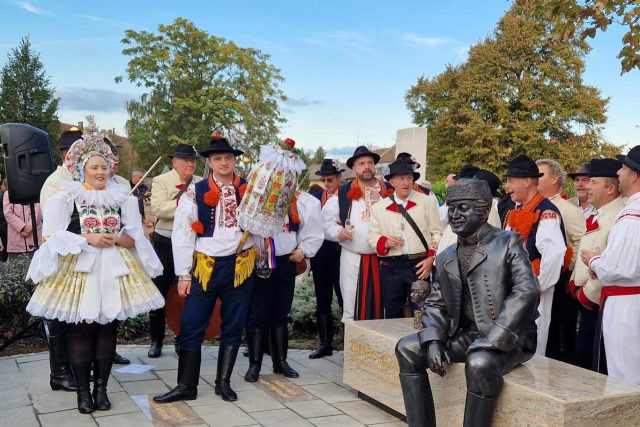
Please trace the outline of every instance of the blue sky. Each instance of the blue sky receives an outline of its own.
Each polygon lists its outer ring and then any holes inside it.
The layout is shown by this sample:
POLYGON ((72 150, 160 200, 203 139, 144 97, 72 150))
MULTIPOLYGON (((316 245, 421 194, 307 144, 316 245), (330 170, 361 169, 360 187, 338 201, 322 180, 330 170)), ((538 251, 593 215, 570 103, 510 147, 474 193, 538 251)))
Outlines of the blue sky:
MULTIPOLYGON (((72 123, 81 120, 88 114, 94 114, 99 125, 122 133, 126 119, 124 101, 140 93, 138 88, 128 83, 114 84, 114 77, 123 74, 128 60, 121 54, 124 29, 156 31, 158 24, 172 22, 178 15, 191 20, 200 28, 243 46, 257 48, 270 55, 272 63, 279 68, 286 81, 282 86, 290 100, 281 106, 287 122, 280 133, 295 139, 302 148, 313 149, 320 145, 338 152, 364 143, 384 148, 394 143, 396 129, 414 126, 403 96, 420 75, 435 76, 448 64, 465 61, 467 49, 489 34, 511 3, 505 0, 467 1, 386 1, 382 0, 304 1, 136 1, 0 0, 0 64, 4 63, 7 53, 27 34, 40 55, 61 101, 61 120, 72 123)), ((617 54, 622 31, 613 28, 592 41, 593 50, 587 57, 586 82, 598 87, 610 101, 604 135, 610 142, 631 146, 640 144, 640 119, 638 113, 640 94, 640 71, 636 70, 621 76, 617 54)))

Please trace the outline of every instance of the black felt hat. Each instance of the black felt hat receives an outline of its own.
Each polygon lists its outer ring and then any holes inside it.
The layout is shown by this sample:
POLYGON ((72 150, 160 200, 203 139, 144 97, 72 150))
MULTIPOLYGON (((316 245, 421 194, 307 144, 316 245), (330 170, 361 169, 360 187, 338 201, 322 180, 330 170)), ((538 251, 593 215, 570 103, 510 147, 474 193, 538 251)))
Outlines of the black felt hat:
POLYGON ((413 162, 400 158, 395 161, 389 165, 389 174, 385 175, 385 178, 387 181, 395 175, 402 174, 412 174, 414 182, 420 178, 420 173, 414 170, 413 162))
POLYGON ((344 172, 344 169, 338 168, 338 165, 336 161, 332 159, 324 159, 319 170, 315 172, 315 175, 321 176, 325 176, 338 174, 344 172))
POLYGON ((543 173, 540 173, 537 165, 534 160, 529 157, 525 155, 520 155, 515 158, 508 164, 506 176, 509 177, 520 177, 525 178, 529 177, 534 178, 538 178, 544 175, 543 173))
POLYGON ((212 133, 209 145, 206 150, 198 152, 203 157, 208 158, 210 155, 218 153, 231 153, 236 157, 243 154, 244 152, 233 147, 231 145, 227 139, 222 136, 219 132, 214 132, 212 133))
POLYGON ((457 181, 458 180, 463 178, 470 179, 480 170, 478 167, 471 165, 465 165, 467 166, 463 166, 459 173, 454 176, 453 179, 457 181))
POLYGON ((378 163, 380 159, 379 155, 371 151, 365 146, 358 146, 354 152, 353 156, 349 158, 346 162, 347 167, 352 169, 353 163, 357 158, 362 157, 368 156, 373 158, 374 164, 378 163))
POLYGON ((638 146, 633 147, 626 156, 621 155, 616 157, 620 160, 623 164, 631 169, 636 173, 640 173, 640 145, 636 145, 638 146))
POLYGON ((418 169, 422 166, 419 162, 415 161, 413 156, 410 153, 406 152, 401 152, 396 156, 396 160, 398 160, 403 159, 413 164, 414 165, 414 169, 418 169))
POLYGON ((198 154, 193 146, 189 144, 177 144, 174 153, 171 155, 169 155, 169 158, 173 158, 190 159, 195 160, 199 158, 198 154))
POLYGON ((82 139, 82 132, 78 127, 73 126, 68 130, 62 133, 59 139, 59 150, 69 150, 72 144, 79 139, 82 139))
POLYGON ((590 163, 583 163, 580 167, 576 172, 566 174, 571 178, 574 179, 579 176, 590 176, 590 163))
POLYGON ((501 181, 499 177, 493 173, 485 169, 481 169, 474 175, 473 179, 480 180, 487 182, 490 188, 491 192, 494 197, 500 197, 499 190, 501 183, 501 181))
POLYGON ((592 159, 590 163, 590 177, 613 177, 617 178, 617 174, 618 170, 622 168, 622 162, 618 160, 611 158, 606 158, 602 159, 592 159))

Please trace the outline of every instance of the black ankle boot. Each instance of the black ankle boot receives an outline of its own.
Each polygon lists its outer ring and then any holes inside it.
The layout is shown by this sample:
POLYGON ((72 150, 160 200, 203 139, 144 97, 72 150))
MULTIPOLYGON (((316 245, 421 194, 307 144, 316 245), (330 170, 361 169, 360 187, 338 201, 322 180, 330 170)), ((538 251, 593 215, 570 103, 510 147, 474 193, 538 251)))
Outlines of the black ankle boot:
POLYGON ((148 353, 148 358, 155 358, 160 357, 162 350, 165 333, 165 318, 164 309, 157 309, 159 310, 154 310, 149 313, 149 329, 151 340, 151 344, 148 353))
POLYGON ((112 360, 106 361, 99 361, 95 360, 93 364, 94 376, 93 401, 97 410, 107 410, 111 409, 111 403, 107 394, 107 385, 113 362, 112 360))
POLYGON ((248 382, 254 382, 258 381, 263 357, 263 350, 264 336, 266 336, 267 330, 261 329, 248 329, 246 334, 250 365, 244 378, 248 382))
POLYGON ((96 408, 93 401, 90 389, 90 377, 92 362, 81 362, 83 363, 71 364, 70 367, 77 385, 77 397, 78 409, 80 413, 85 414, 92 413, 96 408))
POLYGON ((168 392, 154 397, 153 400, 158 403, 168 403, 181 400, 195 400, 197 396, 197 387, 199 380, 201 357, 201 350, 194 351, 181 348, 179 354, 177 386, 168 392))
POLYGON ((49 336, 49 348, 50 370, 50 386, 52 390, 76 391, 77 387, 73 375, 69 366, 67 354, 67 345, 66 334, 55 336, 49 336))
POLYGON ((217 372, 214 391, 216 395, 220 395, 224 401, 237 401, 237 394, 230 388, 230 379, 236 359, 239 347, 237 346, 221 345, 219 349, 218 357, 217 372))
POLYGON ((491 426, 497 398, 493 397, 482 397, 473 393, 468 391, 466 399, 465 408, 463 427, 489 427, 491 426))
POLYGON ((116 352, 114 356, 113 363, 115 364, 122 365, 126 365, 130 364, 130 360, 124 357, 116 352))
POLYGON ((148 357, 151 358, 156 358, 160 357, 162 352, 163 342, 161 341, 152 341, 150 347, 148 351, 148 357))
POLYGON ((286 326, 278 327, 270 329, 270 338, 271 356, 273 364, 273 372, 282 374, 286 377, 291 378, 298 378, 299 374, 292 368, 288 364, 286 360, 288 347, 288 330, 286 326))
POLYGON ((320 347, 309 355, 310 360, 329 356, 333 354, 333 347, 332 345, 334 332, 333 323, 333 319, 331 314, 319 314, 317 317, 317 321, 320 339, 320 347))
POLYGON ((436 421, 434 404, 432 394, 426 373, 418 374, 410 374, 400 373, 399 376, 406 411, 407 423, 410 427, 425 427, 436 426, 436 421))

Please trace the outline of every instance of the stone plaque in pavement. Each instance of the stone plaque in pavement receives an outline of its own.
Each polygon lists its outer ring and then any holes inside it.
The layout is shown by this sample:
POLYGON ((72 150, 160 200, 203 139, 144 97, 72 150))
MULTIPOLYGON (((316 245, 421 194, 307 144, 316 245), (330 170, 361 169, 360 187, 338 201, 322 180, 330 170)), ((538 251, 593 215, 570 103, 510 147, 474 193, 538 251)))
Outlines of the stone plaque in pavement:
POLYGON ((139 395, 135 396, 131 396, 132 399, 154 426, 161 427, 171 427, 201 425, 206 424, 185 402, 181 401, 164 404, 158 404, 153 401, 149 395, 139 395))
POLYGON ((268 393, 272 397, 281 403, 288 402, 294 402, 312 400, 314 400, 318 398, 287 379, 280 375, 261 375, 259 381, 255 383, 258 387, 268 393))

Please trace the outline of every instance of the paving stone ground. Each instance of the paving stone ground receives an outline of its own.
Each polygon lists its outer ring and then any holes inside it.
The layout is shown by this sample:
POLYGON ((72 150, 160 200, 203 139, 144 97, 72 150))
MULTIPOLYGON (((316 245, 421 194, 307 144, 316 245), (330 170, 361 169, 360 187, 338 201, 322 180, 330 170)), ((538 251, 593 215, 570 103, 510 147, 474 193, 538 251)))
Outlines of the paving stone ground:
POLYGON ((172 346, 166 346, 160 359, 150 359, 146 357, 147 346, 118 346, 118 352, 135 363, 154 365, 154 370, 141 374, 128 374, 112 372, 107 391, 113 406, 110 411, 97 411, 90 415, 78 414, 75 393, 49 390, 49 366, 47 353, 0 357, 0 425, 14 427, 33 426, 60 427, 101 426, 127 427, 160 426, 207 426, 222 427, 245 426, 337 426, 341 427, 362 426, 393 427, 406 426, 404 422, 358 397, 356 391, 341 382, 343 356, 340 351, 329 357, 313 360, 308 358, 309 351, 289 350, 288 361, 300 374, 300 378, 288 379, 272 373, 270 359, 266 354, 261 374, 265 380, 258 384, 246 383, 243 378, 249 361, 239 353, 231 383, 239 398, 237 402, 225 402, 213 393, 218 347, 204 348, 197 400, 164 405, 150 403, 152 396, 166 391, 175 386, 178 362, 172 346))

